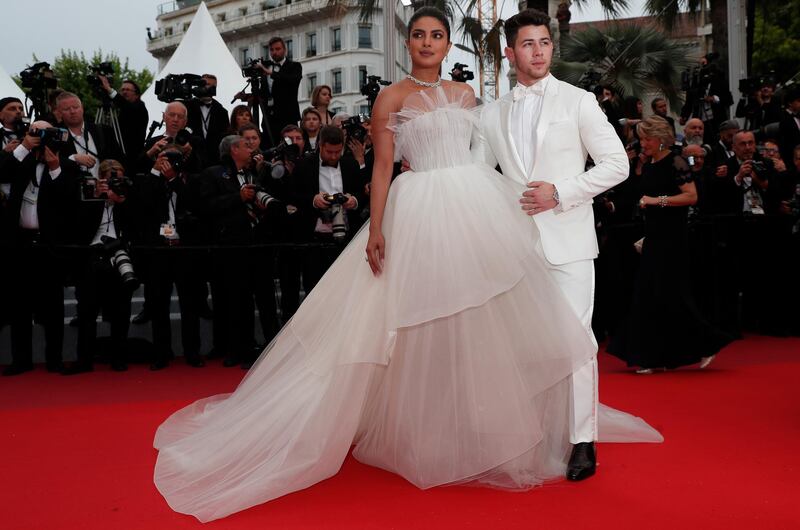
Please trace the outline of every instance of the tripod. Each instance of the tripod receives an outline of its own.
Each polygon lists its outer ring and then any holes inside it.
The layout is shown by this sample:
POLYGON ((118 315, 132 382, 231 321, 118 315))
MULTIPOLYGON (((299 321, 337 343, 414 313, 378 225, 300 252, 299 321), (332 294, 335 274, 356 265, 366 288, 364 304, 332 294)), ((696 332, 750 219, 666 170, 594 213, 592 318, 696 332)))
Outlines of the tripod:
POLYGON ((99 125, 106 125, 111 127, 114 133, 115 138, 118 144, 121 148, 123 154, 127 155, 125 148, 117 113, 116 109, 112 108, 111 101, 104 97, 102 104, 98 109, 95 118, 95 123, 99 125))

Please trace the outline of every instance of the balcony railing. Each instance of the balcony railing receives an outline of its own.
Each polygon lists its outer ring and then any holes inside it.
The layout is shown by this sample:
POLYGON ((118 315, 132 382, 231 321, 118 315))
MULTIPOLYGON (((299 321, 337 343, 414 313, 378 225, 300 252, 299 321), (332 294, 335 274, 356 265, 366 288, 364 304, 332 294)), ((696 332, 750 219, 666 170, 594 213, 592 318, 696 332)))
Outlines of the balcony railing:
POLYGON ((175 11, 188 7, 200 4, 202 0, 174 0, 176 1, 165 2, 159 5, 158 6, 158 16, 159 16, 175 11))

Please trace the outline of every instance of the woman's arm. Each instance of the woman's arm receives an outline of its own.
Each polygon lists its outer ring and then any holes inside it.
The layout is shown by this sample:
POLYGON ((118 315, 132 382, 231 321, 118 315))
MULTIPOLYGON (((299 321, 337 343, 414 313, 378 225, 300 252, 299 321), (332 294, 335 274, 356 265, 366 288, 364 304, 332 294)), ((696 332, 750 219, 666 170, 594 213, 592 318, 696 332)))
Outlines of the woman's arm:
POLYGON ((394 110, 394 98, 391 90, 386 89, 380 93, 373 108, 371 133, 375 155, 373 170, 371 179, 370 202, 370 234, 366 250, 368 261, 373 273, 377 276, 382 272, 385 253, 385 243, 382 232, 382 222, 393 169, 394 153, 394 133, 387 128, 390 113, 394 110))
POLYGON ((640 207, 652 206, 673 207, 677 207, 692 206, 696 204, 697 200, 697 194, 695 182, 688 182, 679 186, 681 193, 671 196, 664 196, 656 197, 644 196, 639 200, 640 207))

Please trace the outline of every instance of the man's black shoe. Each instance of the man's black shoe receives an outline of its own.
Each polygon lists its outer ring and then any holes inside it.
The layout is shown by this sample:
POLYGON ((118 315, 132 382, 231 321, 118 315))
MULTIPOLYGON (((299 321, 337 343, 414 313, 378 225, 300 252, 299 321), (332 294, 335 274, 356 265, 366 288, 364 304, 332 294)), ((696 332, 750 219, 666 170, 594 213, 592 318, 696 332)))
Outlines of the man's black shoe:
POLYGON ((13 363, 3 370, 2 375, 5 376, 12 376, 19 375, 26 372, 33 370, 33 363, 21 363, 17 364, 13 363))
POLYGON ((199 368, 204 367, 205 363, 202 358, 198 355, 186 355, 185 360, 186 364, 192 367, 199 368))
POLYGON ((91 363, 79 362, 75 362, 70 365, 66 367, 61 371, 62 375, 74 375, 91 372, 93 371, 93 366, 91 363))
POLYGON ((583 442, 574 445, 566 473, 566 478, 571 481, 579 481, 590 477, 595 474, 596 466, 596 459, 594 442, 583 442))
POLYGON ((60 361, 50 361, 46 362, 46 372, 53 373, 61 373, 64 369, 64 364, 60 361))
POLYGON ((163 369, 167 367, 169 364, 168 360, 164 359, 159 359, 151 363, 149 369, 152 371, 158 371, 163 369))
POLYGON ((144 308, 135 316, 134 316, 131 322, 138 325, 145 324, 151 320, 149 313, 146 308, 144 308))

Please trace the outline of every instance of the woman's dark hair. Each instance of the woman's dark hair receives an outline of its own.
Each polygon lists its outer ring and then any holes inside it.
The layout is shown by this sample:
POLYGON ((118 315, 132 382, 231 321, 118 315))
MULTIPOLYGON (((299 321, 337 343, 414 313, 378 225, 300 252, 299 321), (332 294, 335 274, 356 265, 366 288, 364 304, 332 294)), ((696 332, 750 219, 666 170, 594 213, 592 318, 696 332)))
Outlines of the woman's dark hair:
POLYGON ((230 124, 232 128, 236 128, 236 122, 238 117, 246 112, 251 114, 251 111, 248 105, 238 105, 232 109, 230 120, 230 124))
POLYGON ((508 47, 513 48, 519 31, 523 27, 531 25, 534 26, 545 26, 551 38, 550 29, 550 17, 545 13, 533 8, 521 11, 504 22, 504 30, 506 37, 508 47))
POLYGON ((449 42, 451 33, 450 24, 445 14, 437 8, 430 6, 425 6, 415 11, 412 15, 408 23, 408 30, 409 36, 415 22, 421 18, 426 17, 430 17, 435 19, 442 23, 445 28, 449 42))

